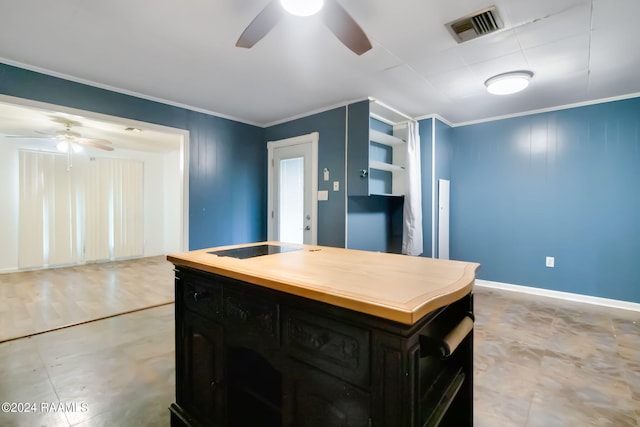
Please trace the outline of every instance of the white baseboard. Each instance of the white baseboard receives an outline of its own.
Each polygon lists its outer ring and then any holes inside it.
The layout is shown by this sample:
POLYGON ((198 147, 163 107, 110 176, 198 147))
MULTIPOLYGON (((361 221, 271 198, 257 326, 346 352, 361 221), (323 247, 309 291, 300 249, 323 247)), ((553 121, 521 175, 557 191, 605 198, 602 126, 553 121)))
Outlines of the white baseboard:
POLYGON ((106 259, 95 261, 84 261, 76 263, 56 265, 52 266, 43 266, 27 268, 9 267, 0 269, 0 274, 15 273, 27 272, 63 268, 81 266, 89 265, 94 264, 101 264, 106 263, 123 261, 141 259, 148 258, 160 256, 165 256, 168 254, 162 253, 154 255, 147 254, 140 256, 136 256, 113 259, 106 259))
POLYGON ((631 302, 572 293, 512 284, 503 283, 477 279, 474 285, 483 287, 523 293, 560 299, 615 308, 640 312, 640 303, 631 302))

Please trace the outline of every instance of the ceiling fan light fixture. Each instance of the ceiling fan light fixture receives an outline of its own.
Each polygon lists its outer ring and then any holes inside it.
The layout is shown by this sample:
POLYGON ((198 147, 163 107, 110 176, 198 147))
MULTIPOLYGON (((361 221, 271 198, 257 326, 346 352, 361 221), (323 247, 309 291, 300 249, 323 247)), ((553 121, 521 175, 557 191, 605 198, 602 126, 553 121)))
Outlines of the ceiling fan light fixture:
POLYGON ((61 152, 68 152, 69 148, 69 144, 67 141, 63 140, 60 140, 56 145, 57 150, 61 152))
POLYGON ((293 15, 300 16, 311 16, 317 13, 322 9, 324 1, 322 0, 280 0, 282 7, 289 13, 293 15))
POLYGON ((533 72, 529 71, 514 71, 500 74, 492 77, 485 81, 485 85, 489 93, 497 95, 506 95, 519 92, 525 89, 529 84, 530 79, 533 77, 533 72))

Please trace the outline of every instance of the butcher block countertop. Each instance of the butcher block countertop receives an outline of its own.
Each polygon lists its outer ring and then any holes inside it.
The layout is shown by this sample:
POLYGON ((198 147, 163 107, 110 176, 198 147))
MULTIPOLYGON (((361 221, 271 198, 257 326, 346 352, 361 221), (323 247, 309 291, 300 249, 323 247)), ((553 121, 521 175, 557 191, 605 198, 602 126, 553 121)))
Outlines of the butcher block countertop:
POLYGON ((471 292, 479 264, 475 263, 434 259, 428 258, 318 246, 285 244, 277 242, 263 242, 206 249, 170 255, 166 258, 175 265, 187 267, 236 279, 257 285, 406 324, 413 324, 430 312, 456 301, 471 292), (215 255, 208 252, 259 246, 264 245, 280 246, 291 251, 242 259, 226 256, 215 255))

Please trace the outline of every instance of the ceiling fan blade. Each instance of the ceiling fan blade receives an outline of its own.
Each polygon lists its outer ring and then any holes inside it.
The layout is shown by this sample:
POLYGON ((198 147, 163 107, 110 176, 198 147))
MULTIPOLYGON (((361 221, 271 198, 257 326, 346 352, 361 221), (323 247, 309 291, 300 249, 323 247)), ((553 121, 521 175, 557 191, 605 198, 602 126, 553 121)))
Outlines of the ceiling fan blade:
POLYGON ((27 139, 46 139, 48 140, 55 139, 55 136, 38 136, 18 135, 7 135, 4 137, 8 138, 27 139))
POLYGON ((80 141, 76 141, 77 143, 107 151, 114 151, 113 147, 106 144, 111 144, 110 142, 102 140, 86 140, 84 139, 80 141))
POLYGON ((364 31, 340 4, 335 0, 326 0, 322 13, 325 24, 344 45, 358 55, 361 55, 371 49, 372 45, 364 31))
POLYGON ((283 10, 278 3, 278 0, 272 0, 253 20, 244 31, 236 43, 236 47, 250 48, 262 39, 277 23, 282 16, 283 10))

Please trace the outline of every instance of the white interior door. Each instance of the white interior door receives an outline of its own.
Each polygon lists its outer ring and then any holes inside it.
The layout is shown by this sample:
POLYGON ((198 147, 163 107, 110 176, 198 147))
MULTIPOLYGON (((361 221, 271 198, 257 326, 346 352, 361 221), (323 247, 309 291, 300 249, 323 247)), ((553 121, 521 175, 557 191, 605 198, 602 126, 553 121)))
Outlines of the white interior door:
POLYGON ((449 259, 449 239, 450 193, 450 180, 439 179, 439 189, 438 193, 439 197, 438 226, 438 258, 443 259, 449 259))
POLYGON ((268 142, 269 158, 269 209, 268 228, 269 240, 292 243, 317 244, 317 149, 318 133, 313 133, 308 135, 277 141, 268 142))

